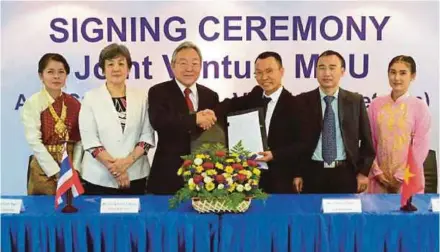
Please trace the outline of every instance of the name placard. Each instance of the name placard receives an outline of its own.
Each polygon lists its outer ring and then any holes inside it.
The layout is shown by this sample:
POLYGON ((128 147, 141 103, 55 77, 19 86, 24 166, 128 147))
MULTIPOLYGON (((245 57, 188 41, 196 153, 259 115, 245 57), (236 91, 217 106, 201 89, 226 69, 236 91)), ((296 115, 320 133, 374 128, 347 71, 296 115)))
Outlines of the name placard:
POLYGON ((322 199, 322 209, 324 213, 361 213, 362 211, 361 199, 322 199))
POLYGON ((431 198, 431 211, 434 212, 440 212, 440 198, 431 198))
POLYGON ((138 213, 140 209, 140 202, 139 198, 103 198, 101 200, 100 213, 138 213))
POLYGON ((1 209, 1 213, 4 214, 19 214, 21 211, 23 204, 22 199, 0 199, 1 209))

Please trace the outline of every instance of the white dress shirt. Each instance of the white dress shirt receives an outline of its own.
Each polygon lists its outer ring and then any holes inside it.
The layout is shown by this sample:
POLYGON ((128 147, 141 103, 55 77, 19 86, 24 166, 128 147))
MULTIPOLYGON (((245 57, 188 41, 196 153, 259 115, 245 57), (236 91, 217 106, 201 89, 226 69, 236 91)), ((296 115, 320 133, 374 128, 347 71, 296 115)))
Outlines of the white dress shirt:
MULTIPOLYGON (((188 88, 192 91, 191 92, 189 95, 191 102, 192 100, 194 111, 198 111, 198 95, 196 83, 195 83, 188 88)), ((184 92, 187 87, 180 82, 176 79, 175 80, 179 87, 182 92, 182 93, 185 98, 185 94, 184 92)))
POLYGON ((263 92, 263 97, 271 98, 271 101, 268 103, 266 113, 265 122, 266 132, 268 137, 269 135, 269 128, 272 116, 279 98, 283 89, 282 85, 280 88, 270 95, 269 96, 264 93, 263 92))

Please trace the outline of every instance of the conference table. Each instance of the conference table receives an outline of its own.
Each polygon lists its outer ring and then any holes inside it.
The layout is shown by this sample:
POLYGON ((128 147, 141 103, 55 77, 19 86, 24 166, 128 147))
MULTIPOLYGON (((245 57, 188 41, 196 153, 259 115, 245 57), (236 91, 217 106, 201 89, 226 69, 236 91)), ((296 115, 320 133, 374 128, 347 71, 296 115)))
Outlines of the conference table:
POLYGON ((187 251, 322 251, 363 251, 367 252, 382 251, 439 251, 439 213, 430 211, 430 199, 440 197, 436 194, 415 195, 413 202, 418 208, 417 212, 407 213, 399 211, 400 195, 384 195, 352 194, 348 195, 270 195, 267 200, 253 200, 250 209, 244 214, 200 214, 192 209, 190 202, 185 202, 176 209, 168 209, 168 201, 171 196, 156 196, 150 195, 140 196, 141 208, 137 214, 100 214, 101 197, 83 196, 74 199, 74 205, 80 210, 76 213, 70 214, 62 213, 60 208, 54 209, 54 196, 2 196, 2 198, 17 198, 23 200, 25 210, 19 214, 1 214, 1 251, 187 251), (362 203, 362 213, 323 213, 321 207, 322 198, 360 198, 362 203))

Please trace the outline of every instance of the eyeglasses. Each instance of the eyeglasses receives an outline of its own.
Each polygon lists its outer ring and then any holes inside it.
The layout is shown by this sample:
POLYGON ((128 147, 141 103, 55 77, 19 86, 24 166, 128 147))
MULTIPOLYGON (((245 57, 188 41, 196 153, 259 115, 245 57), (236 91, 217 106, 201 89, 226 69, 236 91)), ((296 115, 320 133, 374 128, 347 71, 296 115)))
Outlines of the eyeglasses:
POLYGON ((271 68, 267 68, 269 69, 265 69, 264 71, 255 71, 254 75, 256 76, 254 77, 259 79, 263 77, 265 73, 267 76, 271 76, 274 72, 275 70, 271 68))
POLYGON ((191 67, 192 68, 199 68, 201 64, 199 63, 201 62, 195 62, 189 63, 186 61, 181 61, 176 63, 180 69, 181 68, 185 69, 188 68, 190 65, 191 67))

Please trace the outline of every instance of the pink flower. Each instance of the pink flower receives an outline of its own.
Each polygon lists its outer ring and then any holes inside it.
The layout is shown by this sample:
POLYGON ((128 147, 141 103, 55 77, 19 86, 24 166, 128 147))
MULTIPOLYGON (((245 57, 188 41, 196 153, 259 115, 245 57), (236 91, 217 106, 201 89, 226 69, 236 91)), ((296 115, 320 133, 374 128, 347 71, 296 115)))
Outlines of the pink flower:
POLYGON ((203 181, 203 177, 200 175, 195 175, 193 179, 194 184, 198 184, 203 181))
POLYGON ((224 157, 226 154, 226 152, 222 151, 216 151, 215 154, 217 157, 224 157))
POLYGON ((242 174, 238 174, 237 176, 237 180, 241 182, 244 182, 246 179, 247 178, 246 175, 242 174))
POLYGON ((243 168, 244 167, 240 164, 232 164, 232 168, 236 170, 242 170, 243 168))
POLYGON ((207 162, 203 163, 202 167, 206 169, 213 169, 214 168, 214 164, 211 162, 207 162))
POLYGON ((192 164, 192 160, 185 160, 183 164, 183 167, 187 167, 191 165, 192 164))
POLYGON ((217 175, 215 178, 215 179, 218 183, 222 183, 226 180, 225 179, 223 175, 217 175))
POLYGON ((248 165, 254 167, 258 166, 257 165, 257 162, 254 160, 247 160, 248 165))

